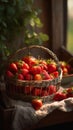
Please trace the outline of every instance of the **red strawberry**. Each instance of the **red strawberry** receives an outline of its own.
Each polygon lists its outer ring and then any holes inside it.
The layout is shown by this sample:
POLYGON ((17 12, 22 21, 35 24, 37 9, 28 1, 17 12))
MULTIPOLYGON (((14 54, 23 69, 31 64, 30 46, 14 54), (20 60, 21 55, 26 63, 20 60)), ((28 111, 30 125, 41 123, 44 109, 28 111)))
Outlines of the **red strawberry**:
POLYGON ((33 99, 31 103, 34 109, 37 110, 38 110, 42 107, 43 103, 41 99, 33 99))
POLYGON ((33 79, 33 75, 29 73, 28 72, 25 76, 25 79, 28 80, 32 80, 33 79))
POLYGON ((67 98, 67 97, 66 93, 62 92, 58 92, 54 95, 53 100, 58 101, 60 101, 67 98))
POLYGON ((11 64, 10 62, 9 68, 11 72, 15 72, 15 74, 18 70, 18 69, 15 63, 13 61, 11 64))
POLYGON ((39 63, 40 67, 41 65, 42 71, 43 69, 48 70, 47 63, 45 60, 40 60, 39 63))
POLYGON ((66 67, 68 71, 69 74, 71 70, 71 65, 67 63, 66 66, 66 67))
POLYGON ((21 68, 23 65, 24 61, 20 60, 18 61, 16 61, 14 62, 18 68, 21 68))
POLYGON ((56 87, 57 86, 51 85, 47 87, 47 90, 49 94, 50 95, 54 93, 56 93, 57 90, 56 87))
POLYGON ((69 65, 66 61, 60 61, 60 64, 63 71, 63 75, 68 75, 70 73, 71 69, 70 63, 69 65))
POLYGON ((43 70, 41 74, 42 75, 42 79, 46 80, 51 79, 51 77, 46 70, 43 70))
POLYGON ((48 93, 46 89, 42 89, 41 96, 48 96, 48 93))
POLYGON ((68 75, 68 69, 65 67, 62 69, 64 77, 66 75, 68 75))
POLYGON ((59 76, 59 72, 57 71, 54 72, 50 74, 55 78, 57 78, 59 76))
POLYGON ((31 94, 31 92, 33 88, 33 86, 28 86, 24 87, 24 93, 27 94, 31 94))
POLYGON ((34 74, 32 75, 39 74, 43 71, 42 70, 41 67, 38 65, 34 65, 36 66, 32 66, 30 69, 30 73, 34 74))
POLYGON ((25 76, 29 73, 29 70, 27 69, 22 69, 20 70, 24 77, 25 76))
POLYGON ((9 78, 11 78, 15 75, 10 71, 9 70, 6 72, 6 76, 9 78))
POLYGON ((67 97, 73 97, 73 87, 69 87, 71 88, 67 88, 67 97))
POLYGON ((48 64, 47 65, 48 69, 48 73, 52 73, 56 71, 57 69, 57 68, 56 64, 52 63, 48 64))
POLYGON ((24 62, 22 66, 23 69, 28 69, 29 71, 29 65, 28 64, 24 62))
POLYGON ((24 80, 24 76, 22 74, 18 74, 17 78, 21 80, 24 80))
POLYGON ((62 69, 66 66, 66 62, 65 61, 61 61, 59 62, 60 64, 62 69))
POLYGON ((41 89, 39 88, 33 88, 31 94, 34 96, 40 96, 41 94, 41 89))

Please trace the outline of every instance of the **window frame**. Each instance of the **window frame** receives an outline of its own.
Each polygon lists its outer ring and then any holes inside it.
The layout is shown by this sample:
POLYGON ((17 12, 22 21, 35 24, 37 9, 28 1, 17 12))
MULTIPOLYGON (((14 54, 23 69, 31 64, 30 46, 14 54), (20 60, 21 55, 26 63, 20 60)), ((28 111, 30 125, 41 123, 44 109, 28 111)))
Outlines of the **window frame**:
MULTIPOLYGON (((52 11, 52 50, 56 53, 60 60, 64 60, 68 62, 70 59, 73 59, 73 55, 68 51, 66 47, 67 45, 67 20, 68 22, 67 15, 67 0, 62 0, 58 1, 60 0, 54 0, 56 1, 52 0, 52 5, 51 3, 52 8, 51 13, 52 11)), ((69 62, 71 63, 69 64, 73 65, 73 60, 69 62)))
MULTIPOLYGON (((38 3, 37 0, 36 1, 36 5, 39 7, 41 7, 42 11, 41 15, 40 16, 40 17, 42 21, 44 26, 42 30, 44 32, 47 34, 48 34, 49 38, 50 39, 46 42, 49 44, 44 44, 44 46, 48 47, 50 49, 56 54, 57 54, 57 55, 60 60, 64 60, 67 61, 71 58, 72 60, 73 55, 68 51, 66 47, 67 45, 67 0, 49 0, 49 1, 47 0, 45 3, 45 0, 40 0, 38 3)), ((71 64, 73 64, 72 62, 71 64)))

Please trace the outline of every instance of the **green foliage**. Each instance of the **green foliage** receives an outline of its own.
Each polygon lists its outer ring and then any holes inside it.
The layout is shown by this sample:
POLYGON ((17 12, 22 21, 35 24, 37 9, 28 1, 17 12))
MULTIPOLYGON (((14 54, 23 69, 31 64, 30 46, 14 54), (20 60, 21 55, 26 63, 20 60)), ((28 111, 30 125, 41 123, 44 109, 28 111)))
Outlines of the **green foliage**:
POLYGON ((68 23, 68 27, 67 38, 67 48, 69 52, 73 54, 73 19, 69 19, 68 23))
POLYGON ((13 53, 14 50, 10 47, 11 46, 5 43, 7 43, 12 44, 15 37, 20 35, 20 32, 21 34, 23 28, 24 32, 24 44, 26 45, 37 44, 41 45, 44 41, 48 40, 48 36, 47 35, 42 33, 42 32, 37 33, 36 30, 36 28, 42 28, 43 26, 43 25, 38 15, 39 15, 40 11, 40 9, 35 9, 34 6, 34 0, 0 0, 0 54, 2 57, 2 61, 8 60, 7 59, 7 57, 12 53, 13 53))

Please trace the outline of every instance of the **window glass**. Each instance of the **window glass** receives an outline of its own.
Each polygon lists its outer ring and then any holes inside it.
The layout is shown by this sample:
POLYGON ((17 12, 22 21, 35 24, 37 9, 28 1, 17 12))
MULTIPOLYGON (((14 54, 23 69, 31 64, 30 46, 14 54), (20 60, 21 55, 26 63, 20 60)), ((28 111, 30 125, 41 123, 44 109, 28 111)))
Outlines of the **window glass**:
POLYGON ((67 16, 68 14, 68 18, 67 31, 67 50, 72 53, 73 53, 73 0, 68 0, 67 3, 68 12, 67 16))

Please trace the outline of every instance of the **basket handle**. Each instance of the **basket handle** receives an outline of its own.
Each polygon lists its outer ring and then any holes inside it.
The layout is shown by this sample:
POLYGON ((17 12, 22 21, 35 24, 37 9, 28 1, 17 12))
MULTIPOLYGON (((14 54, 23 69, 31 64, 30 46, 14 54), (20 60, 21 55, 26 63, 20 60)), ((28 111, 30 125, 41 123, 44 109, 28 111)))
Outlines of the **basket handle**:
MULTIPOLYGON (((39 48, 40 49, 41 47, 42 50, 46 50, 44 51, 51 55, 54 60, 55 58, 55 61, 59 67, 60 65, 59 60, 56 55, 57 54, 55 54, 49 49, 43 46, 36 45, 32 45, 26 48, 29 50, 33 48, 39 48)), ((24 47, 23 49, 25 49, 24 47)), ((19 49, 18 51, 20 51, 19 49)))

